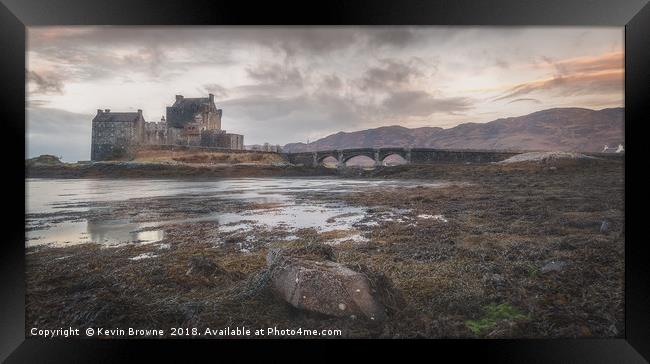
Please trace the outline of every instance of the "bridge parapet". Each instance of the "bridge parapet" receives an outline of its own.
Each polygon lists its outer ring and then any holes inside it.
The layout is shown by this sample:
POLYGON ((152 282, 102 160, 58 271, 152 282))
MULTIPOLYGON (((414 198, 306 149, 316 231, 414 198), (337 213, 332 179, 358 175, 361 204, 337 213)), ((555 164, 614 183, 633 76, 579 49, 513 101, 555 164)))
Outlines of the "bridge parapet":
POLYGON ((358 148, 339 150, 331 150, 310 152, 286 153, 287 159, 292 163, 315 167, 321 164, 324 159, 328 157, 332 157, 336 159, 339 166, 344 166, 347 161, 352 158, 358 156, 366 156, 374 160, 376 165, 382 165, 385 158, 391 155, 400 155, 407 163, 420 164, 455 163, 487 163, 500 161, 523 152, 519 151, 477 150, 461 150, 445 149, 423 148, 402 148, 390 147, 388 148, 358 148))

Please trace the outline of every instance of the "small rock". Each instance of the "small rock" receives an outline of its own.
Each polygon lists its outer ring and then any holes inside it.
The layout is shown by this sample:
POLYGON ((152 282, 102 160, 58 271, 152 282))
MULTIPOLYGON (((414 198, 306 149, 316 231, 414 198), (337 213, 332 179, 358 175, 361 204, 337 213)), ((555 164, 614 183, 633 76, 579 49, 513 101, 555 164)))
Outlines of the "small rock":
POLYGON ((505 281, 504 277, 500 274, 489 274, 489 273, 483 275, 483 280, 485 283, 489 283, 493 284, 496 288, 503 288, 505 285, 505 281))
POLYGON ((603 221, 600 227, 600 232, 603 233, 607 233, 609 230, 609 222, 607 220, 603 220, 603 221))
POLYGON ((197 256, 190 258, 188 265, 189 268, 185 275, 197 274, 205 276, 209 276, 222 271, 212 260, 202 256, 197 256))
POLYGON ((569 263, 564 261, 550 261, 540 268, 540 273, 558 272, 562 271, 565 267, 569 265, 569 263))

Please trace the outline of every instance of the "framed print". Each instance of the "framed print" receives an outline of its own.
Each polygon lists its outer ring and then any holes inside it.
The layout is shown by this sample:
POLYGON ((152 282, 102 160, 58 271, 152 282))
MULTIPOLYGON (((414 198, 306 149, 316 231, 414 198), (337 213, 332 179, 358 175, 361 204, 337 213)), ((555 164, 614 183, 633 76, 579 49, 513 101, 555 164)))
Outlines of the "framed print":
POLYGON ((172 2, 2 1, 2 95, 5 126, 8 239, 3 246, 3 358, 10 362, 55 361, 120 361, 148 355, 141 348, 181 356, 180 348, 249 352, 248 345, 282 351, 303 347, 326 354, 336 345, 389 348, 395 345, 503 362, 644 362, 648 360, 648 255, 642 234, 641 215, 631 211, 647 193, 633 191, 645 179, 631 175, 630 161, 642 160, 649 76, 650 7, 643 1, 356 2, 248 4, 225 1, 186 3, 172 2))

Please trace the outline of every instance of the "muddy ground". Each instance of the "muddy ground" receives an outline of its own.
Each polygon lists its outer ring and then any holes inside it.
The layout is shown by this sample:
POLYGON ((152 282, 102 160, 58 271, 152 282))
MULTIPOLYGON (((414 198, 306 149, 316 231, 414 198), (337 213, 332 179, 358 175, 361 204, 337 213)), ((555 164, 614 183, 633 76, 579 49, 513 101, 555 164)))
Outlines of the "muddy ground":
MULTIPOLYGON (((26 253, 26 328, 88 327, 162 329, 169 335, 171 328, 219 328, 232 327, 304 329, 341 329, 343 337, 401 338, 622 337, 624 330, 624 206, 623 161, 617 160, 562 161, 556 164, 399 166, 368 171, 348 170, 340 177, 442 180, 456 182, 445 187, 385 188, 339 195, 311 194, 305 198, 364 206, 376 222, 359 227, 366 241, 345 240, 332 246, 336 261, 375 277, 387 277, 405 301, 398 307, 389 307, 389 318, 384 322, 372 322, 357 318, 334 318, 297 310, 274 296, 267 283, 265 256, 270 246, 317 246, 347 234, 338 230, 322 233, 310 228, 291 233, 283 229, 222 232, 214 221, 165 225, 164 240, 158 244, 131 244, 110 248, 91 243, 59 248, 29 247, 26 253), (382 211, 406 211, 400 219, 380 219, 382 211), (211 269, 189 269, 197 259, 217 264, 211 269), (144 254, 155 258, 131 260, 144 254), (600 229, 605 219, 607 228, 600 229)), ((130 216, 144 221, 156 219, 181 204, 187 216, 210 209, 236 211, 273 208, 254 204, 222 204, 215 201, 159 199, 117 201, 109 217, 130 216)))

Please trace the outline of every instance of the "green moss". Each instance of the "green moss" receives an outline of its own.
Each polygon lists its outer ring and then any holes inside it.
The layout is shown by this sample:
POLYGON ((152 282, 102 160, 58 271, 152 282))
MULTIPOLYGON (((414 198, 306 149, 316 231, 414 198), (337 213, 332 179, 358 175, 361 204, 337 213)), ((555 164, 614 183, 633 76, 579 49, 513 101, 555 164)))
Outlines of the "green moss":
POLYGON ((505 303, 501 304, 491 304, 485 307, 485 315, 483 318, 476 320, 469 320, 465 322, 466 325, 474 334, 479 335, 492 328, 500 321, 509 320, 515 321, 528 320, 529 316, 522 313, 517 309, 505 303))

